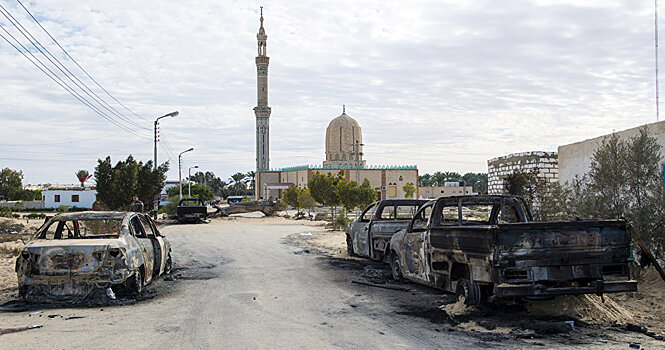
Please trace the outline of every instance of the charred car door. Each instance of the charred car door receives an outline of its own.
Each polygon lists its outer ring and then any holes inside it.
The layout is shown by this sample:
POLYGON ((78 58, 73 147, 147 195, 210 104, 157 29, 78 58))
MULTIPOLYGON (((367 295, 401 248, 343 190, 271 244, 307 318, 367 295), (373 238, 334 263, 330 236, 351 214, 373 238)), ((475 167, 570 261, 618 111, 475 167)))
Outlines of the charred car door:
POLYGON ((155 251, 152 239, 150 239, 138 215, 136 215, 131 217, 129 226, 132 233, 138 242, 144 258, 144 282, 147 283, 152 280, 155 262, 155 251))
POLYGON ((351 230, 354 252, 359 255, 368 257, 370 253, 369 238, 369 231, 375 215, 376 210, 380 202, 369 205, 362 214, 359 220, 354 222, 351 230))
POLYGON ((409 279, 422 282, 428 282, 426 265, 428 264, 425 247, 427 240, 429 224, 429 220, 434 204, 435 203, 429 203, 425 205, 416 213, 406 229, 403 240, 403 251, 405 276, 409 279))
POLYGON ((154 226, 150 220, 145 215, 141 215, 141 221, 143 225, 147 235, 148 239, 151 241, 154 253, 154 269, 153 267, 154 276, 158 276, 163 273, 166 260, 168 254, 163 237, 158 235, 154 226))

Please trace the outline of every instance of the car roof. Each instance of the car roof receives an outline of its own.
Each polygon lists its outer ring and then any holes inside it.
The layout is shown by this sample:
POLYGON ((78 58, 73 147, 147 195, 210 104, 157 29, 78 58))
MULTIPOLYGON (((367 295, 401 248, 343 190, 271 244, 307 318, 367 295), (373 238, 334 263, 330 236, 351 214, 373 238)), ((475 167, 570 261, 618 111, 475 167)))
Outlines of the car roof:
POLYGON ((75 220, 114 219, 119 220, 124 219, 127 215, 136 214, 132 212, 120 211, 82 211, 84 212, 65 213, 52 217, 52 220, 58 221, 71 220, 75 220))

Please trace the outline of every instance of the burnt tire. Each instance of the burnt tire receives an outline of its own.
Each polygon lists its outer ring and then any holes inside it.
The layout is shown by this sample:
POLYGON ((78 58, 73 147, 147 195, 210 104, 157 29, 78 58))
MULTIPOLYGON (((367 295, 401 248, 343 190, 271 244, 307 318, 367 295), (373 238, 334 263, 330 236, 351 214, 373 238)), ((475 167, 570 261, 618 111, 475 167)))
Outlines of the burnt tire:
POLYGON ((403 278, 401 270, 401 262, 398 255, 396 254, 392 254, 390 262, 391 272, 392 277, 394 281, 400 282, 404 279, 403 278))
POLYGON ((27 287, 25 286, 19 286, 18 290, 18 294, 19 298, 24 300, 27 299, 27 287))
POLYGON ((164 275, 169 275, 172 273, 173 267, 173 263, 171 255, 171 253, 169 253, 166 260, 164 268, 164 275))
POLYGON ((137 269, 132 276, 128 278, 125 284, 125 286, 128 292, 134 294, 140 294, 143 290, 144 283, 144 279, 140 269, 137 269))
POLYGON ((467 306, 471 306, 478 305, 481 299, 481 294, 480 287, 476 284, 467 279, 459 279, 457 282, 456 293, 458 300, 462 297, 464 298, 464 302, 467 306))
POLYGON ((350 236, 346 234, 346 238, 347 252, 349 256, 356 256, 353 246, 353 242, 350 236))

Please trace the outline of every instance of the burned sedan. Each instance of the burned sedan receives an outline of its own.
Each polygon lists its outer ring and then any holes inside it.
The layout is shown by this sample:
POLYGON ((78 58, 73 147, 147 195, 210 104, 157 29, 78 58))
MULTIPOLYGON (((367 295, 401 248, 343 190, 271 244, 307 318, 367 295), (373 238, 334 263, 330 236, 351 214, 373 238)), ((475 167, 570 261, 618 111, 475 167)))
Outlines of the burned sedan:
POLYGON ((171 250, 169 242, 159 232, 154 223, 147 215, 130 212, 113 212, 91 211, 58 215, 48 220, 26 245, 15 263, 20 297, 42 296, 58 298, 86 297, 96 290, 105 290, 109 295, 113 288, 137 294, 141 292, 145 284, 149 283, 157 276, 170 273, 172 266, 171 250))

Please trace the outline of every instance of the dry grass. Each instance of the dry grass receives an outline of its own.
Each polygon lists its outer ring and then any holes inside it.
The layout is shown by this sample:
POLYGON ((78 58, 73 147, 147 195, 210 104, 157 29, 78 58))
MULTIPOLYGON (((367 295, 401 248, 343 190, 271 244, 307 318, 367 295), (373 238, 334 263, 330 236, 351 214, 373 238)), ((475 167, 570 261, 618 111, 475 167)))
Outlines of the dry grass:
POLYGON ((17 257, 21 252, 22 249, 19 247, 12 247, 0 246, 0 257, 11 258, 17 257))

